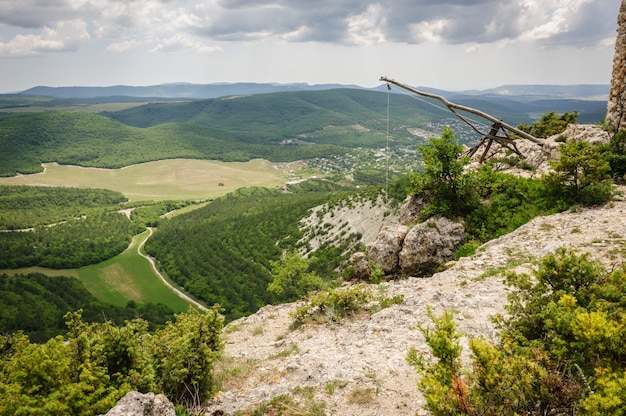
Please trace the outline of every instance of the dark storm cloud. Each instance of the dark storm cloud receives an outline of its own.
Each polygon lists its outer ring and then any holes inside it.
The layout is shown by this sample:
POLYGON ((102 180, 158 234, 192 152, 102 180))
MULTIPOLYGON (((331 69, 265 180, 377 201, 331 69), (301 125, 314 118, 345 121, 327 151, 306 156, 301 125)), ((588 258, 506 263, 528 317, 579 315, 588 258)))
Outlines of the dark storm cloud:
POLYGON ((346 45, 368 45, 389 42, 412 44, 428 43, 455 44, 478 44, 524 40, 548 47, 568 46, 585 47, 597 45, 614 39, 620 0, 332 0, 45 0, 0 0, 0 29, 13 29, 0 32, 0 45, 5 54, 21 55, 40 50, 40 44, 52 50, 64 50, 64 44, 75 46, 93 39, 105 39, 110 42, 109 50, 120 50, 141 44, 157 45, 153 50, 166 50, 192 48, 199 50, 217 50, 221 42, 276 40, 287 42, 316 42, 346 45))
POLYGON ((196 31, 204 36, 224 40, 236 40, 274 36, 286 36, 291 41, 317 41, 347 44, 354 42, 349 33, 350 24, 375 6, 377 14, 368 18, 376 20, 374 30, 380 31, 386 40, 395 42, 422 43, 434 37, 442 43, 485 43, 522 38, 533 38, 548 46, 566 45, 581 46, 593 45, 602 40, 614 36, 619 0, 575 0, 567 2, 559 0, 502 1, 498 0, 382 0, 377 2, 369 0, 332 1, 286 0, 223 0, 216 3, 219 7, 196 31), (544 31, 540 33, 535 30, 543 26, 544 31))
POLYGON ((65 0, 0 0, 0 23, 23 28, 40 28, 51 22, 65 19, 69 20, 76 17, 76 13, 71 6, 70 2, 65 0))

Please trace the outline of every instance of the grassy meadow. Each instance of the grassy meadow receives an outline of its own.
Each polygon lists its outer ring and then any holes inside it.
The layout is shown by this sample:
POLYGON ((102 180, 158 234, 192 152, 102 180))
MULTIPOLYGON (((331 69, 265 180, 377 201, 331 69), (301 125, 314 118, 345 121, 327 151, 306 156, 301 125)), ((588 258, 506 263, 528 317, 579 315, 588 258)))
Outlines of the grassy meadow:
POLYGON ((150 235, 148 230, 134 237, 132 243, 125 252, 113 258, 99 264, 83 267, 77 270, 78 277, 87 289, 101 301, 124 307, 130 299, 140 304, 149 303, 163 303, 176 312, 186 311, 190 304, 176 295, 159 280, 153 273, 147 260, 138 254, 137 247, 150 235))
POLYGON ((120 192, 132 201, 151 200, 201 200, 218 197, 242 187, 257 186, 272 188, 284 184, 288 177, 289 170, 296 171, 299 167, 298 162, 274 164, 265 160, 257 159, 246 162, 223 162, 210 160, 172 159, 139 164, 117 169, 86 168, 75 166, 52 163, 43 164, 45 169, 43 173, 0 178, 0 185, 28 185, 74 187, 79 188, 104 188, 120 192))
MULTIPOLYGON (((290 171, 299 171, 301 165, 297 162, 274 164, 265 160, 257 159, 246 162, 227 162, 186 159, 171 159, 133 165, 119 169, 86 168, 53 163, 45 164, 43 173, 0 178, 0 185, 21 185, 108 189, 120 192, 132 201, 153 200, 203 200, 219 197, 242 187, 259 186, 272 188, 283 185, 288 179, 290 171)), ((147 260, 138 254, 137 248, 148 236, 148 230, 134 237, 130 246, 124 253, 101 263, 75 269, 65 269, 61 270, 33 267, 0 271, 8 274, 38 272, 50 275, 60 275, 78 278, 89 291, 101 301, 124 307, 130 299, 140 304, 149 303, 163 303, 176 312, 186 311, 189 304, 177 296, 154 275, 147 260)), ((199 208, 195 205, 182 209, 186 211, 199 208)), ((176 215, 182 212, 175 212, 171 215, 176 215)))
POLYGON ((189 305, 186 301, 177 296, 154 275, 147 260, 139 255, 137 251, 138 246, 149 236, 149 230, 135 236, 129 248, 123 253, 106 261, 77 269, 63 269, 59 270, 35 267, 7 270, 0 270, 0 273, 13 274, 27 274, 33 272, 38 272, 53 276, 59 275, 79 278, 83 284, 98 300, 123 307, 130 300, 135 300, 138 304, 153 303, 163 303, 176 312, 182 312, 187 310, 189 305))

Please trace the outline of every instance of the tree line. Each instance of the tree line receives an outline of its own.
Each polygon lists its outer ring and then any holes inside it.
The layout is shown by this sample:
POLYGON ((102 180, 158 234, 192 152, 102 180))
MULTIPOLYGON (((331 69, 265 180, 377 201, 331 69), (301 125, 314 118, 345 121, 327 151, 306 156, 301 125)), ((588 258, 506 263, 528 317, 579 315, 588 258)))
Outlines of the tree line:
POLYGON ((118 324, 140 317, 149 323, 149 329, 154 330, 173 318, 173 312, 163 304, 147 304, 139 305, 131 301, 124 307, 119 307, 98 301, 82 284, 78 279, 62 276, 50 276, 39 273, 28 273, 30 274, 0 275, 0 302, 3 306, 0 311, 0 333, 10 333, 21 331, 29 337, 31 341, 42 343, 53 337, 65 334, 67 330, 64 317, 67 313, 82 309, 85 322, 102 322, 109 320, 118 324))
MULTIPOLYGON (((297 224, 306 215, 309 209, 333 199, 342 197, 341 193, 330 193, 325 190, 328 185, 321 181, 319 186, 325 191, 315 191, 315 180, 303 185, 307 191, 287 193, 281 191, 261 188, 244 188, 213 201, 205 207, 160 223, 159 228, 145 246, 146 252, 155 257, 169 277, 193 295, 210 304, 219 303, 223 308, 227 321, 250 314, 266 304, 283 300, 265 289, 271 279, 270 262, 279 259, 283 250, 298 247, 298 241, 303 235, 297 224)), ((335 247, 329 246, 317 252, 313 264, 320 268, 330 268, 346 256, 335 247)))

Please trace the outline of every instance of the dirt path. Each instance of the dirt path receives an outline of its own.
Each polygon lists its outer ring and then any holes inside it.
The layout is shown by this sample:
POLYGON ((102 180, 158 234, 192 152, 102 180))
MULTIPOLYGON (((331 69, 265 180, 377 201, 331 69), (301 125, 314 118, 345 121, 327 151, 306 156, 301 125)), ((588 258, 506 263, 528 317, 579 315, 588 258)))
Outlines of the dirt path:
POLYGON ((178 296, 199 309, 203 311, 209 310, 203 305, 199 303, 178 289, 171 285, 157 269, 153 258, 143 253, 142 249, 146 241, 149 239, 153 232, 153 228, 148 226, 149 233, 145 239, 139 243, 137 250, 139 255, 147 259, 150 264, 152 270, 155 275, 171 290, 178 296))

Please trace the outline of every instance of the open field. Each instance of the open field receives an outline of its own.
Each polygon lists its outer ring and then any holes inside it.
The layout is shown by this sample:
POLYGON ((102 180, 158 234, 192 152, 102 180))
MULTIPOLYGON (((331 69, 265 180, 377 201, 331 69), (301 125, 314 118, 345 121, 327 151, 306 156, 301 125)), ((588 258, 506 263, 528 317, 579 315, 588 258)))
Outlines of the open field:
POLYGON ((119 111, 146 104, 145 102, 114 102, 110 103, 80 104, 67 105, 41 106, 32 105, 34 106, 10 107, 2 108, 2 112, 11 113, 32 113, 50 111, 77 112, 98 113, 106 111, 119 111))
POLYGON ((147 260, 139 255, 137 251, 138 246, 150 235, 147 229, 145 232, 135 236, 129 248, 121 254, 104 262, 76 269, 57 270, 38 267, 4 270, 0 270, 0 273, 13 274, 23 274, 38 272, 49 275, 61 275, 79 278, 87 289, 99 300, 119 306, 125 306, 129 300, 133 300, 140 304, 149 303, 163 303, 176 312, 182 312, 188 310, 189 304, 175 294, 160 281, 153 273, 147 260))
POLYGON ((75 166, 59 165, 55 163, 44 164, 44 173, 0 178, 0 185, 23 185, 58 186, 84 188, 103 188, 121 192, 132 201, 145 200, 201 200, 218 197, 242 187, 259 186, 270 188, 283 185, 287 181, 289 170, 297 170, 299 166, 298 162, 278 164, 258 159, 247 162, 225 162, 206 160, 172 159, 134 165, 119 169, 86 168, 75 166))
POLYGON ((137 251, 138 246, 149 236, 149 230, 134 237, 132 243, 125 252, 113 258, 101 263, 80 268, 77 273, 84 286, 100 300, 120 306, 125 306, 130 299, 140 303, 162 303, 168 306, 176 312, 181 312, 188 309, 189 304, 177 296, 154 275, 147 260, 140 256, 137 251))

